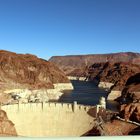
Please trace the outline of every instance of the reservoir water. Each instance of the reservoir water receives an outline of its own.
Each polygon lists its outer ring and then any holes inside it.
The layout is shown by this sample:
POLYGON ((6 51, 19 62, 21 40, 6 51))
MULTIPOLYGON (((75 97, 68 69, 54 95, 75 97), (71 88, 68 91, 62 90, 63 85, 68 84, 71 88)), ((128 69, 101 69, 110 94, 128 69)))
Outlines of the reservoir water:
MULTIPOLYGON (((78 104, 91 105, 95 105, 99 103, 99 100, 101 96, 105 97, 107 100, 108 92, 103 89, 99 88, 96 84, 90 81, 83 81, 73 80, 70 82, 72 82, 74 89, 75 90, 67 91, 63 91, 64 93, 62 97, 60 98, 59 102, 70 103, 74 103, 72 102, 77 101, 78 104)), ((117 110, 118 103, 115 101, 107 101, 106 99, 107 103, 107 109, 114 110, 112 111, 117 111, 118 109, 117 110)))

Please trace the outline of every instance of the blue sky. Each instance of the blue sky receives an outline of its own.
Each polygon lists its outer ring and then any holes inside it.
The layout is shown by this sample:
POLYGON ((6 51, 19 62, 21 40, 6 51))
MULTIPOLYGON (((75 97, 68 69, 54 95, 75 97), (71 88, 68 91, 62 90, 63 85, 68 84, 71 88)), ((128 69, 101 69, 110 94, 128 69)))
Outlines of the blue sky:
POLYGON ((29 53, 34 54, 40 57, 47 59, 54 55, 88 54, 101 53, 121 52, 127 51, 140 52, 140 0, 0 0, 0 49, 7 50, 19 53, 29 53))

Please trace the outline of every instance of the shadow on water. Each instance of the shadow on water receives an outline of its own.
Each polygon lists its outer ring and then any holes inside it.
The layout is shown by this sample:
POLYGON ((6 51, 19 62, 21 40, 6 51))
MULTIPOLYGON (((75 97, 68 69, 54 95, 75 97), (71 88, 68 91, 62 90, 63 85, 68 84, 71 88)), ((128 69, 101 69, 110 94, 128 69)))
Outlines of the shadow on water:
MULTIPOLYGON (((74 80, 72 81, 71 81, 73 85, 74 89, 75 90, 66 90, 62 92, 64 93, 61 97, 58 102, 70 103, 74 103, 72 102, 77 101, 78 104, 91 105, 95 105, 99 103, 99 100, 101 96, 105 97, 107 100, 108 92, 103 89, 99 88, 98 87, 94 82, 90 81, 82 81, 74 80)), ((117 111, 117 104, 118 106, 117 102, 113 101, 107 101, 107 108, 111 110, 117 111)))

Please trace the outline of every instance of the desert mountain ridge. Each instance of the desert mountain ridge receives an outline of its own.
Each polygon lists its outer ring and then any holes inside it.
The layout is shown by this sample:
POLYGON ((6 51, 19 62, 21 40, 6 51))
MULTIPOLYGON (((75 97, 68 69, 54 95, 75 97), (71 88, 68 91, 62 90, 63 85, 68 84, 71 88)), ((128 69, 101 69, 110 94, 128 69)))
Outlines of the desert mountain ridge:
POLYGON ((130 52, 120 52, 118 53, 99 54, 95 54, 81 55, 76 55, 58 56, 54 56, 49 59, 50 62, 52 62, 58 66, 61 70, 65 72, 66 75, 73 76, 84 76, 85 72, 89 66, 95 63, 100 63, 111 62, 115 63, 116 62, 129 62, 133 64, 137 64, 140 65, 140 53, 130 52))
MULTIPOLYGON (((120 52, 106 53, 97 53, 93 54, 95 53, 91 54, 93 53, 89 54, 76 54, 78 55, 73 54, 67 55, 63 55, 59 56, 61 55, 51 56, 54 57, 70 57, 77 56, 75 57, 84 56, 89 56, 98 55, 96 56, 101 55, 112 55, 125 54, 135 54, 133 55, 137 54, 135 55, 140 55, 140 53, 136 52, 129 51, 127 52, 120 52)), ((50 59, 51 59, 51 58, 50 57, 50 59)))

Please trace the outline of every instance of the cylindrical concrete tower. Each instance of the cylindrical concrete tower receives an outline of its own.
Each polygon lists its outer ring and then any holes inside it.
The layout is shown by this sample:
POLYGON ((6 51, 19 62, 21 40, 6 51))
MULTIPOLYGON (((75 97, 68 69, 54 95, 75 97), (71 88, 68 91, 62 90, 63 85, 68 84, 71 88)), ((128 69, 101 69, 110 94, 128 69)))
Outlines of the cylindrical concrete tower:
POLYGON ((74 113, 77 109, 78 105, 77 106, 77 101, 74 101, 73 106, 74 113))
POLYGON ((105 97, 101 97, 99 101, 99 105, 103 108, 106 109, 106 102, 105 97))

